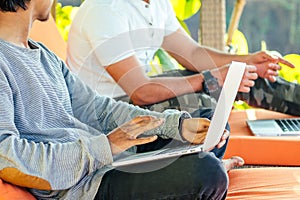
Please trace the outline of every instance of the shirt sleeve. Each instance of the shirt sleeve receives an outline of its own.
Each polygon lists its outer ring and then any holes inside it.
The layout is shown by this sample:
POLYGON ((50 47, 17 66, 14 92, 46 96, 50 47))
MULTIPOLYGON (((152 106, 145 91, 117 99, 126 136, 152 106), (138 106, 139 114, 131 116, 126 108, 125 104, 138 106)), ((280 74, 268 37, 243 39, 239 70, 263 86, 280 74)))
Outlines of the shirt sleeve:
POLYGON ((82 21, 87 23, 81 25, 82 29, 81 30, 86 37, 92 48, 91 52, 96 54, 98 60, 102 66, 106 66, 118 62, 135 54, 129 31, 130 26, 128 21, 126 20, 127 18, 123 16, 117 11, 111 8, 111 6, 104 5, 98 6, 97 5, 87 11, 85 17, 82 21))

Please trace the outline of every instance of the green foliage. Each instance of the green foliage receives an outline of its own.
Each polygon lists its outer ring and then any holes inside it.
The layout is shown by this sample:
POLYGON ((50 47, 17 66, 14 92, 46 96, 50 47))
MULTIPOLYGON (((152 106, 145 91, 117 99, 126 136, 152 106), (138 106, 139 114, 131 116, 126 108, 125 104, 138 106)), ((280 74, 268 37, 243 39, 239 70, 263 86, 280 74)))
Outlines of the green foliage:
POLYGON ((76 12, 78 9, 78 7, 69 6, 63 6, 63 8, 61 3, 57 3, 56 8, 56 23, 59 31, 66 42, 67 40, 69 31, 71 23, 74 17, 76 12))
POLYGON ((283 77, 286 80, 290 82, 299 83, 300 83, 300 55, 298 54, 288 54, 283 57, 284 58, 290 62, 294 65, 295 65, 295 68, 293 69, 285 65, 280 63, 280 64, 282 68, 279 72, 279 76, 283 77))
MULTIPOLYGON (((300 32, 300 14, 299 16, 300 0, 290 0, 286 1, 280 0, 248 0, 247 2, 239 23, 239 29, 244 33, 247 38, 249 42, 249 52, 255 52, 260 50, 260 45, 262 40, 266 41, 269 47, 269 49, 279 51, 283 55, 289 54, 295 52, 300 53, 300 42, 299 38, 300 32)), ((226 0, 226 20, 228 26, 231 18, 231 13, 235 4, 236 0, 226 0)))
POLYGON ((177 18, 183 21, 184 20, 190 17, 196 13, 200 8, 201 4, 201 1, 199 0, 171 0, 172 5, 176 14, 177 18))
POLYGON ((240 101, 235 101, 233 105, 234 107, 234 109, 239 110, 243 110, 251 108, 253 108, 246 103, 247 102, 242 101, 238 100, 240 101))
MULTIPOLYGON (((248 43, 246 38, 242 32, 240 30, 236 29, 233 33, 231 44, 231 49, 232 47, 233 52, 239 55, 245 55, 249 53, 248 50, 248 43)), ((228 37, 226 33, 225 40, 226 41, 228 37)))
POLYGON ((160 65, 161 63, 162 72, 168 71, 176 68, 176 65, 172 63, 171 58, 168 54, 168 53, 163 50, 164 49, 159 49, 156 53, 157 58, 158 56, 159 61, 160 65))

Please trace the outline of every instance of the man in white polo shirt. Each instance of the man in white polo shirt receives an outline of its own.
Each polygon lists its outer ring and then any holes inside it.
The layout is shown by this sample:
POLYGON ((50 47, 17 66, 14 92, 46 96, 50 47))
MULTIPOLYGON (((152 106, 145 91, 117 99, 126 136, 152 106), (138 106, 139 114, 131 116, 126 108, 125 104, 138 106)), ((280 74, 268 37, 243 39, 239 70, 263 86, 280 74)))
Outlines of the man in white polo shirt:
POLYGON ((68 43, 68 53, 67 62, 71 69, 77 73, 79 77, 100 93, 107 96, 122 100, 124 96, 129 96, 132 103, 155 110, 160 111, 170 108, 182 109, 191 112, 203 107, 213 107, 214 101, 209 95, 217 98, 219 89, 222 84, 227 72, 227 64, 233 61, 240 61, 248 64, 243 81, 240 86, 239 92, 249 92, 251 87, 255 84, 248 95, 243 95, 243 100, 247 100, 251 105, 294 114, 300 114, 300 110, 296 110, 292 107, 300 107, 296 102, 300 102, 296 97, 286 97, 275 89, 280 86, 285 91, 293 87, 282 79, 276 80, 280 67, 277 63, 282 62, 294 68, 292 64, 281 58, 275 57, 263 52, 240 56, 227 54, 216 50, 201 46, 191 39, 181 27, 168 0, 154 0, 150 1, 136 0, 86 0, 81 6, 71 26, 68 43), (155 53, 159 48, 163 48, 175 58, 186 70, 181 70, 151 78, 147 76, 155 53), (263 90, 263 96, 258 98, 254 94, 259 90, 263 90), (278 102, 284 103, 278 106, 278 102), (287 99, 292 100, 286 103, 287 99), (177 77, 168 77, 173 75, 177 77))

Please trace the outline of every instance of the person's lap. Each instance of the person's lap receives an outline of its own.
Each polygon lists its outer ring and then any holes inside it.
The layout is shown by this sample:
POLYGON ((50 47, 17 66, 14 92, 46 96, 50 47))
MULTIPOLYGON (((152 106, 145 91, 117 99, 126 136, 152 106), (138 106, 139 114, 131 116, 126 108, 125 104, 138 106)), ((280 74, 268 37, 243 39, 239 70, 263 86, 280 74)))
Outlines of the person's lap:
MULTIPOLYGON (((227 184, 227 174, 221 160, 225 152, 226 145, 220 149, 214 148, 210 153, 205 152, 181 157, 176 159, 169 159, 152 162, 114 169, 106 173, 103 178, 98 192, 95 199, 181 199, 225 199, 227 184)), ((137 153, 145 152, 160 149, 166 147, 177 146, 182 144, 182 142, 170 139, 163 139, 159 137, 155 142, 137 146, 137 153)), ((192 117, 203 117, 211 119, 213 113, 213 109, 199 109, 191 113, 192 117)))
MULTIPOLYGON (((102 180, 99 190, 95 199, 197 199, 215 199, 211 195, 216 195, 218 199, 225 199, 228 180, 226 170, 223 165, 221 160, 223 157, 227 143, 220 149, 214 149, 209 153, 204 152, 200 153, 181 157, 175 160, 169 161, 158 161, 145 164, 134 165, 116 169, 110 171, 105 174, 102 180)), ((186 106, 189 106, 189 110, 192 117, 199 117, 211 119, 213 115, 215 102, 199 93, 182 95, 184 103, 180 105, 180 99, 174 98, 157 104, 144 107, 151 110, 160 111, 171 109, 187 110, 186 106), (206 104, 199 103, 198 99, 206 104), (191 100, 196 103, 190 103, 191 100), (157 108, 162 110, 157 110, 157 108)), ((139 146, 137 152, 144 152, 158 149, 172 145, 180 145, 180 142, 171 139, 167 140, 160 138, 152 143, 139 146)), ((128 101, 130 99, 126 96, 124 99, 120 98, 116 100, 128 101)), ((226 129, 230 130, 228 123, 226 129)))
POLYGON ((167 160, 129 166, 115 169, 108 172, 103 177, 99 190, 95 199, 99 200, 112 199, 120 199, 124 200, 129 199, 201 199, 225 199, 228 183, 227 173, 223 166, 222 162, 211 153, 203 152, 202 153, 184 156, 172 161, 171 163, 167 160))

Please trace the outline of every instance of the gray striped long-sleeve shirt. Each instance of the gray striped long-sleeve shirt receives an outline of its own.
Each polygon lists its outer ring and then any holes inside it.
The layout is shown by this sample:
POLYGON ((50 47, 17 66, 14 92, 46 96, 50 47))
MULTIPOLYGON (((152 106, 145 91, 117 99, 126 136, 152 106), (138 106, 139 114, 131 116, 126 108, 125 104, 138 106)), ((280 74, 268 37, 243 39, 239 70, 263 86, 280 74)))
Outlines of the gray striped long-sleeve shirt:
POLYGON ((55 55, 42 45, 33 41, 28 42, 35 48, 29 49, 19 47, 0 39, 0 174, 0 178, 22 186, 29 187, 34 195, 40 199, 92 199, 97 191, 104 173, 111 169, 109 165, 113 159, 108 140, 106 134, 137 115, 153 115, 165 118, 165 123, 160 127, 145 134, 156 134, 166 138, 178 137, 178 131, 179 119, 182 113, 174 110, 169 110, 162 113, 147 111, 125 103, 118 103, 111 99, 99 95, 86 86, 69 71, 64 63, 55 55))

